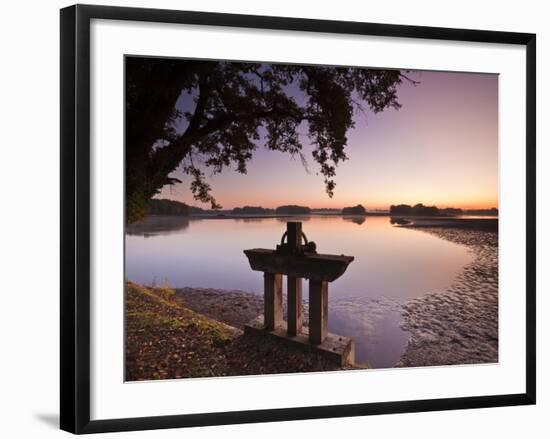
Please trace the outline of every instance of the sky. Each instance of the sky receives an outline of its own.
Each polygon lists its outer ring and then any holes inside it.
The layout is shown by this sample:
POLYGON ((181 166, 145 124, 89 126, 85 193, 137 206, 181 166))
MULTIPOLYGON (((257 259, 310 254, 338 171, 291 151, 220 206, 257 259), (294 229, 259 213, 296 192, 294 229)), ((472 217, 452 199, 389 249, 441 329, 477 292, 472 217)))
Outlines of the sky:
MULTIPOLYGON (((339 208, 361 204, 368 209, 387 209, 392 204, 412 204, 421 203, 440 207, 483 208, 498 207, 498 75, 489 74, 419 71, 410 71, 406 75, 419 83, 415 85, 405 82, 398 87, 398 99, 402 106, 399 110, 387 109, 380 113, 357 113, 354 117, 356 126, 348 132, 347 161, 340 163, 336 170, 336 187, 332 198, 328 197, 318 166, 311 156, 312 148, 306 136, 302 136, 303 148, 308 164, 307 171, 298 157, 293 160, 288 154, 259 148, 247 166, 248 174, 242 175, 229 168, 216 175, 206 174, 216 200, 226 209, 248 205, 272 208, 285 204, 305 205, 314 208, 339 208)), ((205 208, 210 207, 195 200, 189 190, 190 178, 178 170, 173 175, 184 183, 164 188, 158 198, 169 198, 205 208)))

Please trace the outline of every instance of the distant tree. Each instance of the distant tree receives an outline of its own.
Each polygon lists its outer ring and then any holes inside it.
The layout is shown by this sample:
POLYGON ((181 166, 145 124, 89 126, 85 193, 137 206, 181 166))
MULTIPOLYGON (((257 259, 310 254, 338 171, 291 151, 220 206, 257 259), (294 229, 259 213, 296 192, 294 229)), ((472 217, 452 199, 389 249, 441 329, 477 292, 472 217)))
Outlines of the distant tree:
POLYGON ((336 208, 311 208, 312 212, 327 213, 341 213, 341 210, 336 208))
POLYGON ((126 210, 129 223, 145 215, 148 201, 165 186, 179 181, 169 175, 180 166, 191 178, 191 190, 195 199, 210 204, 213 209, 219 207, 205 178, 204 169, 208 168, 217 174, 225 167, 234 166, 237 172, 246 173, 246 165, 260 144, 271 150, 286 152, 304 159, 299 131, 306 131, 314 149, 312 154, 323 176, 327 194, 332 197, 335 187, 334 177, 337 165, 346 158, 347 131, 354 126, 353 111, 369 109, 376 113, 390 107, 398 109, 397 85, 408 79, 401 71, 359 68, 310 66, 126 57, 126 210), (194 102, 189 110, 179 111, 175 105, 182 93, 194 102))
POLYGON ((414 215, 425 216, 434 216, 439 215, 439 209, 435 206, 425 206, 421 203, 414 205, 413 208, 413 213, 414 215))
POLYGON ((403 204, 399 205, 390 205, 390 215, 403 215, 426 216, 436 216, 440 214, 439 209, 435 206, 424 206, 421 202, 413 206, 403 204))
POLYGON ((411 215, 413 211, 412 206, 403 204, 399 204, 401 205, 391 205, 390 208, 390 214, 395 215, 411 215))
POLYGON ((208 211, 199 207, 193 206, 188 206, 188 210, 190 215, 193 214, 198 214, 213 213, 212 211, 208 211))
POLYGON ((455 208, 449 207, 448 208, 440 209, 440 213, 447 215, 459 215, 463 214, 463 210, 459 208, 455 208))
POLYGON ((232 211, 233 214, 238 214, 242 215, 245 214, 252 215, 267 214, 272 213, 275 211, 272 209, 270 209, 257 206, 243 206, 245 207, 241 207, 233 208, 232 211))
POLYGON ((346 207, 342 209, 342 214, 347 215, 365 215, 366 213, 366 209, 360 204, 357 205, 353 207, 346 207))
POLYGON ((155 215, 176 215, 185 216, 189 214, 189 207, 184 203, 179 202, 174 200, 164 199, 150 199, 148 206, 148 214, 155 215))
POLYGON ((308 207, 295 205, 283 205, 285 206, 280 206, 275 209, 275 212, 279 214, 310 214, 312 210, 308 207))

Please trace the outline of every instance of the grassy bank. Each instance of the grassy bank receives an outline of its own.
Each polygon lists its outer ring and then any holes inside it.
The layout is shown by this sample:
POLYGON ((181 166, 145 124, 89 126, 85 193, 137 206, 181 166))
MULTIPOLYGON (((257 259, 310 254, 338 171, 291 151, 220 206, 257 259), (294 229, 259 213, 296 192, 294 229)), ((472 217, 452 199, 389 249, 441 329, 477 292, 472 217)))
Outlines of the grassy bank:
POLYGON ((241 329, 221 322, 194 311, 171 288, 148 288, 128 281, 126 286, 125 307, 126 342, 126 381, 197 377, 227 376, 257 374, 306 372, 336 370, 341 368, 326 359, 314 354, 307 354, 288 345, 272 340, 243 334, 241 329))
POLYGON ((203 376, 210 376, 217 373, 223 373, 225 366, 223 362, 223 347, 239 333, 236 329, 213 320, 208 319, 186 308, 181 300, 169 288, 145 288, 136 284, 127 283, 125 303, 126 345, 126 379, 131 381, 140 380, 203 376))

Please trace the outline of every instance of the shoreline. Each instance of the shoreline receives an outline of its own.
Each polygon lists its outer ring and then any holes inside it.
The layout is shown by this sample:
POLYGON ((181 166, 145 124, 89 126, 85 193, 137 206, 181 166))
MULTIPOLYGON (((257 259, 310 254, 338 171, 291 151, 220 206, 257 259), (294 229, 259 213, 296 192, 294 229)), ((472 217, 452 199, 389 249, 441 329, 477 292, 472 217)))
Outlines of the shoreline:
POLYGON ((436 221, 454 223, 447 226, 450 227, 461 227, 459 223, 472 222, 498 222, 498 216, 472 215, 468 214, 458 215, 447 215, 443 214, 434 216, 426 216, 404 215, 400 214, 394 215, 388 212, 367 212, 363 214, 354 213, 346 214, 339 212, 322 212, 312 211, 314 212, 299 214, 276 213, 262 214, 244 214, 222 213, 215 214, 211 213, 182 215, 164 215, 152 214, 145 217, 169 217, 191 219, 262 219, 285 218, 301 218, 313 216, 318 216, 333 217, 337 216, 342 217, 385 217, 409 219, 414 222, 417 227, 430 226, 422 224, 425 220, 429 225, 429 222, 436 221))
POLYGON ((313 216, 320 216, 333 217, 337 216, 344 217, 357 217, 380 216, 391 216, 387 213, 376 212, 361 214, 343 214, 339 212, 310 212, 312 213, 294 214, 235 214, 230 213, 226 214, 192 214, 187 217, 191 219, 273 219, 282 218, 280 219, 289 218, 301 218, 313 216))
POLYGON ((402 328, 411 334, 407 347, 396 367, 405 367, 490 363, 498 363, 498 233, 492 231, 430 226, 425 225, 418 227, 406 226, 421 232, 433 234, 440 238, 467 247, 474 255, 474 261, 466 265, 449 288, 440 292, 432 292, 406 302, 402 307, 402 328))
MULTIPOLYGON (((280 373, 317 372, 355 369, 351 366, 343 366, 315 352, 308 352, 274 339, 244 333, 241 325, 231 325, 234 321, 223 317, 213 318, 197 311, 190 303, 192 296, 184 291, 179 293, 168 287, 147 287, 129 281, 126 285, 125 298, 125 380, 130 381, 208 377, 258 375, 280 373), (182 297, 187 297, 189 303, 182 297)), ((238 291, 188 289, 192 294, 210 295, 213 301, 229 297, 246 302, 250 301, 252 294, 238 291)))
MULTIPOLYGON (((264 311, 263 295, 239 290, 231 290, 208 288, 182 287, 184 288, 174 288, 175 293, 185 302, 188 307, 201 314, 239 329, 242 329, 244 325, 249 323, 264 311)), ((283 318, 287 319, 287 298, 285 293, 283 296, 283 318)), ((302 310, 305 323, 308 319, 308 303, 303 303, 302 310)))
MULTIPOLYGON (((438 229, 448 229, 471 230, 490 232, 498 232, 498 218, 468 218, 446 217, 403 217, 403 219, 410 222, 401 225, 401 227, 417 228, 438 229)), ((457 241, 452 238, 449 239, 444 236, 439 236, 445 239, 455 242, 457 241)), ((460 244, 463 242, 456 242, 460 244)))
POLYGON ((208 288, 184 287, 180 288, 173 288, 177 296, 180 297, 189 308, 205 316, 222 322, 240 329, 247 323, 258 315, 263 313, 263 296, 252 293, 239 290, 231 290, 208 288))
MULTIPOLYGON (((474 260, 465 266, 446 290, 429 292, 397 306, 401 317, 400 328, 409 334, 409 342, 394 367, 407 367, 498 362, 498 234, 491 231, 467 228, 407 225, 413 231, 428 233, 457 244, 466 246, 474 255, 474 260)), ((208 317, 238 328, 263 313, 263 295, 237 290, 185 287, 174 289, 190 308, 208 317)), ((304 302, 304 322, 307 322, 307 302, 304 302)), ((286 304, 282 307, 286 315, 286 304)))

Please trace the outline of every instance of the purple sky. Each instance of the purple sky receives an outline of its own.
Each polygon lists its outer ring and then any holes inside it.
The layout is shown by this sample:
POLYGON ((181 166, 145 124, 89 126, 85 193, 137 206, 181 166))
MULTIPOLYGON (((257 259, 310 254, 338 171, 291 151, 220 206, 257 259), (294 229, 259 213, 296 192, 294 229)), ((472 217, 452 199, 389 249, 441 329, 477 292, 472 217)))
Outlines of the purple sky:
MULTIPOLYGON (((391 204, 435 204, 441 207, 483 208, 498 207, 498 75, 487 74, 411 71, 406 75, 421 83, 415 86, 405 82, 399 87, 398 95, 402 108, 398 110, 388 109, 376 115, 371 113, 355 115, 356 127, 348 133, 347 160, 339 165, 336 171, 336 188, 332 199, 326 195, 322 178, 311 155, 311 149, 307 137, 303 136, 304 153, 308 161, 309 174, 298 159, 294 160, 287 154, 259 148, 248 165, 248 174, 242 175, 230 169, 208 178, 217 201, 225 208, 247 205, 260 205, 264 207, 275 207, 282 204, 297 204, 319 207, 339 208, 360 203, 371 209, 386 209, 391 204)), ((173 199, 200 206, 189 191, 189 178, 178 171, 173 175, 183 180, 183 184, 164 188, 159 197, 173 199)))

